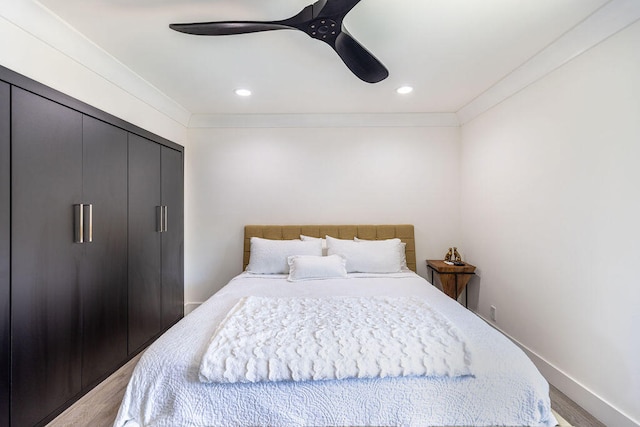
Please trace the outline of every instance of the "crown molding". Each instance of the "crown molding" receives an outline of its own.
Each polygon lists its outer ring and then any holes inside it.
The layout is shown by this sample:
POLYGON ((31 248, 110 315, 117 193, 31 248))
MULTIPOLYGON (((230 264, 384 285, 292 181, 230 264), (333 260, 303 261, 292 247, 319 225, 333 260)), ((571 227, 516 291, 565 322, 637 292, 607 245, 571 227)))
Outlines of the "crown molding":
POLYGON ((22 31, 25 35, 34 39, 74 61, 105 80, 113 84, 148 106, 185 127, 188 123, 191 114, 187 110, 125 65, 109 54, 37 1, 22 1, 6 2, 0 6, 0 18, 4 18, 7 24, 13 25, 15 29, 22 31))
POLYGON ((604 5, 564 34, 469 103, 459 110, 456 114, 461 125, 468 122, 547 75, 568 62, 617 33, 640 19, 640 0, 612 0, 604 5))
POLYGON ((357 127, 458 127, 459 123, 455 113, 349 113, 347 114, 229 114, 207 115, 192 115, 188 127, 193 128, 334 128, 357 127))

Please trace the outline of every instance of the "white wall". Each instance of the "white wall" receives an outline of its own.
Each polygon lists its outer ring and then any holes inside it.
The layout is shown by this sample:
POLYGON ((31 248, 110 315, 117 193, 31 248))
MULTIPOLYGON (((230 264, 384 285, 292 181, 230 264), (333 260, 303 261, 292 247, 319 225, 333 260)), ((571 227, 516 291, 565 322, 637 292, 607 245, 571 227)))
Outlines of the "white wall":
POLYGON ((457 243, 459 216, 459 129, 455 127, 410 127, 406 128, 323 128, 193 129, 189 131, 186 174, 186 221, 185 240, 186 302, 201 302, 242 270, 243 228, 245 224, 360 224, 409 223, 415 225, 419 273, 426 275, 424 260, 430 257, 441 258, 449 247, 457 243))
POLYGON ((479 267, 481 279, 472 284, 473 302, 481 315, 488 319, 490 304, 497 307, 497 326, 528 348, 538 357, 549 379, 608 425, 640 425, 640 291, 638 269, 640 261, 640 25, 636 23, 462 127, 461 185, 462 237, 468 260, 479 267))

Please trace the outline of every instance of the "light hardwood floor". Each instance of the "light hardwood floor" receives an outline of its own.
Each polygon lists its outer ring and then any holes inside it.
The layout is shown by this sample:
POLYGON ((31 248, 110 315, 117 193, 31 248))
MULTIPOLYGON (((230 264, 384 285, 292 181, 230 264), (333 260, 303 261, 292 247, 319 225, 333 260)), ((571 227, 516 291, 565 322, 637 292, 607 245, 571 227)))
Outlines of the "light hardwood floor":
POLYGON ((580 427, 606 427, 606 426, 574 402, 552 385, 550 385, 550 396, 552 409, 562 416, 571 426, 580 427))
POLYGON ((142 352, 93 389, 46 426, 48 427, 77 426, 105 427, 113 425, 115 419, 127 385, 134 368, 142 354, 142 352))
MULTIPOLYGON (((50 423, 46 427, 79 426, 103 427, 112 426, 116 416, 128 382, 132 372, 140 356, 139 354, 115 373, 100 384, 50 423)), ((550 394, 553 410, 566 420, 568 424, 560 423, 562 427, 568 426, 581 427, 606 427, 554 387, 551 386, 550 394)))

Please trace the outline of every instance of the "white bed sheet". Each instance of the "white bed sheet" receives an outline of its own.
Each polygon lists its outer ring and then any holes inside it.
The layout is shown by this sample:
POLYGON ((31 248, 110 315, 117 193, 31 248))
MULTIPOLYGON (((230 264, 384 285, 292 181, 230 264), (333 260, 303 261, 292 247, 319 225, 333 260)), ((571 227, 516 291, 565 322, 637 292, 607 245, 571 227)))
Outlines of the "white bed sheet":
POLYGON ((403 273, 391 275, 351 275, 346 279, 288 282, 285 275, 264 277, 243 273, 169 330, 145 351, 134 371, 115 422, 114 426, 325 426, 329 425, 468 426, 500 425, 553 426, 557 422, 551 413, 547 383, 524 353, 505 337, 414 273, 403 273), (220 384, 199 382, 198 375, 201 359, 217 326, 240 298, 250 295, 283 297, 366 296, 423 297, 463 331, 471 350, 474 376, 429 378, 413 377, 294 382, 220 384))

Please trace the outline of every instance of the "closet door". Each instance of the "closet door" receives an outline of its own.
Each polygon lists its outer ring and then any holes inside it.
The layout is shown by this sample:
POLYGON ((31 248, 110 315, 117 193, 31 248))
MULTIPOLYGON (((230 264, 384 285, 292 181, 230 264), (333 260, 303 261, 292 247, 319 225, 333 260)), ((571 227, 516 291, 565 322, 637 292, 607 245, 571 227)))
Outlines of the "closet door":
POLYGON ((10 217, 10 85, 0 81, 0 425, 9 426, 9 403, 10 399, 9 382, 10 338, 10 217))
POLYGON ((84 254, 81 266, 82 332, 82 388, 88 387, 112 372, 127 356, 127 155, 127 132, 87 116, 83 116, 83 203, 90 205, 92 240, 84 242, 84 254))
POLYGON ((21 89, 12 87, 12 221, 11 254, 12 300, 11 416, 13 425, 26 426, 35 424, 76 395, 81 389, 80 293, 78 271, 83 245, 74 243, 74 204, 81 203, 82 163, 82 114, 21 89))
POLYGON ((178 151, 163 146, 161 151, 162 197, 162 204, 165 208, 166 220, 166 229, 161 233, 162 245, 162 329, 166 329, 183 317, 184 305, 184 261, 183 250, 184 232, 183 193, 183 169, 182 154, 178 151))
POLYGON ((128 292, 128 319, 129 326, 128 347, 129 355, 135 352, 162 331, 162 313, 161 302, 162 298, 161 275, 161 235, 160 230, 161 182, 160 178, 161 158, 161 146, 151 141, 133 134, 129 134, 129 216, 128 251, 129 255, 128 270, 129 285, 128 292))

